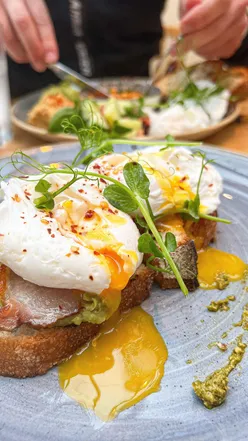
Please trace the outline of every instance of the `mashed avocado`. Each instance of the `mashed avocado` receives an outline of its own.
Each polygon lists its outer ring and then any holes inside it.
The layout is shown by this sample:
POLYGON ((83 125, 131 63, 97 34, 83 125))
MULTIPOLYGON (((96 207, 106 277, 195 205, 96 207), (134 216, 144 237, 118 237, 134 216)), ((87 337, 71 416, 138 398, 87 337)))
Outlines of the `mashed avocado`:
POLYGON ((247 345, 242 342, 242 337, 239 337, 237 345, 234 349, 228 360, 229 360, 227 364, 222 368, 209 375, 203 382, 198 380, 192 383, 194 391, 198 397, 202 400, 205 407, 211 409, 220 405, 223 403, 226 397, 228 389, 228 377, 229 375, 241 361, 244 355, 247 345))
POLYGON ((100 296, 93 294, 88 293, 84 293, 82 299, 82 308, 78 313, 57 321, 55 326, 62 327, 71 325, 75 325, 79 326, 83 322, 88 322, 94 324, 100 324, 104 322, 108 318, 109 314, 109 309, 100 296))

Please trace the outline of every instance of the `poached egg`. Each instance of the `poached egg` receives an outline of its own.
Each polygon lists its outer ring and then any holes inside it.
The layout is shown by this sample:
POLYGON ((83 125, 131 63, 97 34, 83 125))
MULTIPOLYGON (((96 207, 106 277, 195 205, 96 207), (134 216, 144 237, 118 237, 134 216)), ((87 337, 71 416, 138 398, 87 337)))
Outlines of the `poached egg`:
MULTIPOLYGON (((202 166, 202 158, 193 154, 190 150, 183 147, 175 148, 170 148, 160 151, 161 147, 153 147, 131 154, 111 154, 103 156, 95 160, 89 168, 91 171, 111 177, 125 184, 123 169, 125 165, 130 161, 140 162, 150 182, 150 193, 149 200, 154 216, 158 215, 162 213, 170 212, 176 209, 182 208, 186 200, 194 199, 197 190, 197 186, 202 166)), ((206 214, 213 213, 218 207, 220 203, 220 195, 222 192, 222 179, 219 173, 213 165, 209 164, 204 169, 201 180, 200 189, 201 211, 206 214)), ((102 183, 103 187, 108 183, 102 183)))
MULTIPOLYGON (((55 208, 49 212, 38 210, 34 204, 33 200, 41 195, 35 191, 36 182, 29 180, 22 180, 13 177, 8 183, 3 183, 2 188, 4 199, 0 206, 1 227, 0 236, 0 262, 8 267, 15 273, 31 283, 45 287, 74 289, 99 294, 109 289, 120 291, 126 286, 130 278, 142 262, 142 255, 138 250, 138 244, 139 232, 131 217, 117 210, 107 202, 96 182, 83 179, 75 183, 55 198, 55 208)), ((47 177, 51 187, 51 191, 56 191, 71 179, 70 175, 54 174, 47 177)))
MULTIPOLYGON (((200 130, 216 124, 222 120, 226 114, 228 109, 230 95, 232 94, 226 89, 202 102, 202 105, 197 104, 194 100, 190 99, 186 100, 184 104, 172 104, 170 107, 156 111, 149 107, 145 107, 145 113, 150 117, 150 128, 149 135, 152 136, 163 137, 169 134, 174 135, 174 136, 200 130)), ((217 85, 211 81, 207 80, 199 80, 194 83, 200 89, 209 88, 213 88, 217 85)))

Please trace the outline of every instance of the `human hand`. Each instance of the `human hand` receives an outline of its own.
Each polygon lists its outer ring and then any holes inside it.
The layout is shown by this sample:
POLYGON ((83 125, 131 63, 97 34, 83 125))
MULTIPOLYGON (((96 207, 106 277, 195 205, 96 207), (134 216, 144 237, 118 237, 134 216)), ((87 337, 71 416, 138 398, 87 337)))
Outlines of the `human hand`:
POLYGON ((36 71, 41 72, 45 70, 47 64, 53 63, 58 60, 59 52, 53 25, 46 6, 43 0, 0 0, 0 23, 2 27, 4 40, 7 52, 12 59, 18 63, 30 63, 36 71))
POLYGON ((184 49, 194 49, 200 55, 208 59, 230 58, 235 53, 240 46, 247 30, 248 24, 247 10, 248 0, 181 0, 181 32, 184 36, 184 49))

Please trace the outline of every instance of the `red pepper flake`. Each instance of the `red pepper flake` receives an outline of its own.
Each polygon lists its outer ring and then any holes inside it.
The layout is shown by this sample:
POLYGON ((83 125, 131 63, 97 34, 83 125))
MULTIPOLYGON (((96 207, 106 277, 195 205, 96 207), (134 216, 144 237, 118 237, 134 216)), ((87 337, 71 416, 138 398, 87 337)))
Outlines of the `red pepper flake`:
POLYGON ((23 253, 26 253, 27 251, 27 249, 23 249, 23 253))
POLYGON ((59 310, 63 310, 63 308, 60 304, 59 306, 59 310))
POLYGON ((53 234, 52 233, 51 238, 55 238, 55 234, 53 234))
POLYGON ((187 176, 185 176, 181 178, 180 181, 180 182, 184 182, 187 178, 187 176))
POLYGON ((178 187, 182 190, 186 190, 181 186, 178 187))
POLYGON ((208 187, 213 187, 213 183, 208 185, 210 186, 208 187))
POLYGON ((29 200, 30 200, 31 193, 30 193, 26 190, 24 190, 25 197, 29 200))
POLYGON ((109 208, 108 211, 109 213, 114 214, 116 213, 113 211, 113 210, 109 208))
POLYGON ((51 228, 47 228, 48 233, 51 234, 51 228))
POLYGON ((71 248, 71 252, 74 254, 78 254, 79 255, 80 254, 79 249, 79 247, 73 246, 71 248))
POLYGON ((27 224, 27 222, 23 222, 23 224, 27 224))
POLYGON ((94 164, 93 169, 95 169, 99 170, 101 168, 99 164, 94 164))
POLYGON ((91 219, 94 215, 95 211, 94 213, 94 210, 88 210, 85 214, 84 219, 91 219))
POLYGON ((84 193, 84 190, 83 189, 79 189, 78 192, 80 193, 84 193))
POLYGON ((100 253, 99 252, 95 250, 94 253, 94 255, 100 255, 100 253))
POLYGON ((13 198, 12 196, 12 200, 19 203, 21 200, 21 199, 18 194, 15 194, 13 198))
POLYGON ((24 216, 20 216, 21 219, 25 219, 25 217, 24 216))
POLYGON ((106 184, 106 180, 105 180, 102 178, 100 178, 100 182, 104 183, 105 184, 106 184))
POLYGON ((75 225, 71 225, 71 231, 72 233, 77 234, 77 227, 79 226, 75 225))
POLYGON ((4 237, 4 234, 0 234, 0 237, 4 237))
POLYGON ((89 279, 93 281, 94 279, 92 275, 91 276, 90 274, 89 279))
POLYGON ((36 218, 37 216, 37 214, 36 214, 32 217, 36 218))
POLYGON ((207 166, 203 167, 206 168, 204 169, 208 171, 208 167, 207 166))
POLYGON ((69 253, 65 255, 67 256, 65 257, 68 257, 68 259, 71 255, 71 253, 69 253))
POLYGON ((93 183, 91 183, 91 187, 92 187, 96 184, 93 183))

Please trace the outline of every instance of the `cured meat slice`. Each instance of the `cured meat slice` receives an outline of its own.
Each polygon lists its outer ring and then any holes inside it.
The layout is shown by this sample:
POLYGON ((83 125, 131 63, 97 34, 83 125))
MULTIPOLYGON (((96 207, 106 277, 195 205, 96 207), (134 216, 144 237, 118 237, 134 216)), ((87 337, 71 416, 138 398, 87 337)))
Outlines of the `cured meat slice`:
POLYGON ((23 324, 29 324, 34 327, 47 327, 52 325, 58 320, 72 315, 78 312, 81 307, 81 293, 76 291, 64 289, 56 289, 43 287, 36 285, 24 280, 2 265, 0 271, 0 329, 10 331, 23 324))

